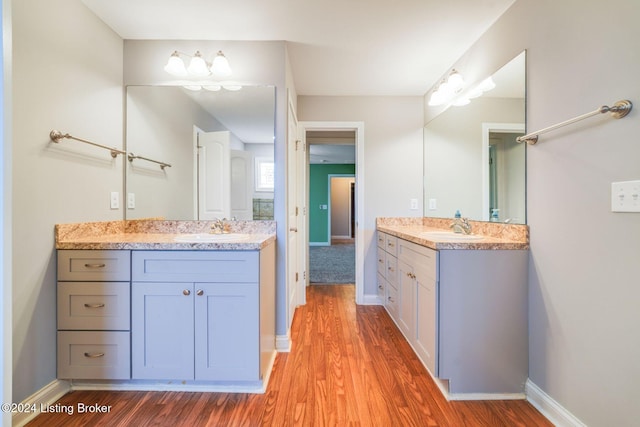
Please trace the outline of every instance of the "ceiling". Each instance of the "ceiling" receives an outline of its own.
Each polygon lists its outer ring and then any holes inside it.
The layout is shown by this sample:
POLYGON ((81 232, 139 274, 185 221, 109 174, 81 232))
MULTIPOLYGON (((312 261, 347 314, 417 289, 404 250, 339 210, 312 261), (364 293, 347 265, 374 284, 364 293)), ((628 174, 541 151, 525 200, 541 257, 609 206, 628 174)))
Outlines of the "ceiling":
POLYGON ((340 96, 423 96, 448 69, 498 18, 515 0, 324 0, 235 0, 82 0, 85 4, 123 39, 242 40, 283 40, 288 42, 288 49, 297 92, 301 95, 340 96))

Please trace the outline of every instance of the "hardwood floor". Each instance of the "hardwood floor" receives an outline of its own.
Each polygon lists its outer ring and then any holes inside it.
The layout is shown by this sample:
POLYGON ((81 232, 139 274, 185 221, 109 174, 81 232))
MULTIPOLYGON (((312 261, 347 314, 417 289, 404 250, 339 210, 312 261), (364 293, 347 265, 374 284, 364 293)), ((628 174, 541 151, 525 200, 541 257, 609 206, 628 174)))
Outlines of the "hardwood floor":
POLYGON ((265 395, 220 393, 75 391, 63 397, 58 403, 62 407, 69 405, 75 410, 75 414, 53 413, 38 415, 29 426, 252 426, 549 426, 553 426, 526 401, 495 401, 447 402, 383 308, 378 306, 355 306, 353 285, 331 285, 308 287, 307 305, 296 310, 292 331, 292 352, 278 354, 267 391, 265 395), (77 414, 77 404, 110 406, 109 413, 77 414))

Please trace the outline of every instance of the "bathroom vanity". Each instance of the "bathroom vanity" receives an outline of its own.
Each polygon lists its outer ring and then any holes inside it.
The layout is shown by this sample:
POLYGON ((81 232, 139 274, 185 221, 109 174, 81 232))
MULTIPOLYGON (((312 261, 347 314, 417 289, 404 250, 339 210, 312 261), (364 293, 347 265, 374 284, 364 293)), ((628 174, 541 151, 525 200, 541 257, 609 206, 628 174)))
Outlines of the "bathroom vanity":
POLYGON ((97 382, 114 388, 147 389, 159 386, 163 389, 264 392, 275 356, 275 229, 271 222, 245 222, 260 228, 227 234, 208 235, 208 222, 171 221, 125 221, 122 226, 116 223, 93 223, 89 225, 58 226, 56 242, 58 255, 58 377, 85 385, 97 382), (95 233, 92 228, 109 228, 95 233))
POLYGON ((524 388, 528 372, 527 287, 528 246, 528 227, 472 222, 478 234, 470 236, 454 235, 445 229, 451 221, 425 218, 410 220, 380 218, 377 223, 378 259, 378 291, 384 298, 384 306, 417 355, 449 399, 491 399, 524 398, 524 388))

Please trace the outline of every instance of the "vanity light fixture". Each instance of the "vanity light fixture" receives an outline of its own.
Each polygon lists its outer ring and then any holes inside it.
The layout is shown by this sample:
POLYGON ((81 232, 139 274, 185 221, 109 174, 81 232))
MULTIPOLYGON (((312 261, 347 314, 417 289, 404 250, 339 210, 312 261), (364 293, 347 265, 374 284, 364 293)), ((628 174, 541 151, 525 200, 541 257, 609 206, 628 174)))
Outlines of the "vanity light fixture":
POLYGON ((460 94, 464 87, 465 82, 461 74, 454 69, 450 73, 446 80, 443 80, 431 95, 429 102, 429 106, 437 106, 446 104, 451 102, 454 98, 460 94))
MULTIPOLYGON (((164 68, 166 72, 174 77, 192 79, 198 79, 211 77, 219 80, 231 77, 232 71, 228 61, 223 52, 219 50, 211 62, 207 62, 200 51, 196 51, 192 56, 175 50, 170 56, 167 63, 164 68), (188 67, 182 57, 190 58, 188 67)), ((236 84, 224 84, 220 82, 200 81, 191 81, 186 83, 182 86, 190 90, 199 90, 204 89, 212 91, 216 91, 222 88, 233 91, 240 90, 243 86, 236 84)))

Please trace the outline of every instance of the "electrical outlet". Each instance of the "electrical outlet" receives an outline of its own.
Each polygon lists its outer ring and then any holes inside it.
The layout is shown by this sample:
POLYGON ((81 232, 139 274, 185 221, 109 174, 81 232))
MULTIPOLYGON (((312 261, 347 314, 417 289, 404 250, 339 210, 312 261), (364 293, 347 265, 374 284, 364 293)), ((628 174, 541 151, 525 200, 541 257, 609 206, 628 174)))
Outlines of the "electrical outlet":
POLYGON ((635 181, 613 182, 611 188, 611 212, 640 212, 640 180, 635 181))
POLYGON ((417 210, 418 208, 418 199, 410 199, 410 209, 413 210, 417 210))
POLYGON ((430 198, 429 201, 429 210, 436 210, 437 208, 437 200, 434 198, 430 198))
POLYGON ((119 192, 115 191, 112 191, 110 194, 110 208, 116 210, 114 209, 119 209, 119 192))

